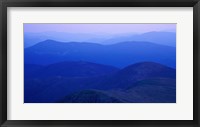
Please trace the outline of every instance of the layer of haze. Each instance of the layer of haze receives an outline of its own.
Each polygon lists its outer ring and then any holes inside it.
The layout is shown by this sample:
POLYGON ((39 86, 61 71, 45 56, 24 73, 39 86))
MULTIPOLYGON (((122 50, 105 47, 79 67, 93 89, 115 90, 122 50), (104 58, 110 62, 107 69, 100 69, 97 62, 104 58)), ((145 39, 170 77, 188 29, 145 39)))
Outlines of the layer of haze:
POLYGON ((177 32, 176 31, 176 24, 50 24, 42 23, 44 24, 36 23, 38 24, 35 23, 31 24, 24 24, 24 32, 31 32, 36 33, 53 31, 54 32, 58 32, 77 33, 97 33, 110 34, 114 34, 133 33, 144 33, 154 31, 177 32))

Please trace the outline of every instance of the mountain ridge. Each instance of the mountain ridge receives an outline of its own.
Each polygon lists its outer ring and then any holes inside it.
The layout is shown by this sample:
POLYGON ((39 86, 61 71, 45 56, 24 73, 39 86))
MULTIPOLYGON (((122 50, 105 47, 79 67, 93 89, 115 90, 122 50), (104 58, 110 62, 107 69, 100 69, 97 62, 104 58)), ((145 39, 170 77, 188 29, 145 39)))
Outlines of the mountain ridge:
POLYGON ((25 48, 28 47, 32 46, 37 43, 48 39, 66 42, 75 41, 75 42, 80 41, 97 43, 102 44, 106 44, 104 45, 110 44, 114 44, 123 41, 147 41, 153 42, 158 44, 159 43, 163 43, 161 44, 175 47, 176 45, 176 34, 175 32, 157 31, 150 31, 152 32, 140 33, 137 34, 135 33, 119 34, 115 35, 111 35, 93 34, 73 33, 54 32, 36 33, 25 33, 24 36, 25 44, 25 48))
POLYGON ((25 49, 25 63, 28 64, 32 63, 33 64, 39 64, 43 65, 50 64, 62 61, 77 61, 81 60, 108 65, 115 66, 121 68, 133 63, 141 62, 145 60, 146 61, 159 62, 159 63, 167 65, 171 67, 175 67, 176 55, 176 49, 173 47, 156 44, 149 42, 126 42, 110 45, 103 45, 91 43, 74 43, 76 42, 68 43, 64 43, 50 40, 46 40, 42 45, 38 44, 35 45, 31 47, 25 49), (141 48, 136 48, 139 47, 141 48))

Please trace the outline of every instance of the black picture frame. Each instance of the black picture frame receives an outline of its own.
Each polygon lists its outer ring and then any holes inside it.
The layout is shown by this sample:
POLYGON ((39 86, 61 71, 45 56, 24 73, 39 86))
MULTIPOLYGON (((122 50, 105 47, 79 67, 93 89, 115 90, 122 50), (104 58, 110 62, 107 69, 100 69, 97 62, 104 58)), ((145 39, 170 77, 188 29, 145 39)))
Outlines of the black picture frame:
POLYGON ((0 125, 3 127, 42 127, 46 126, 57 127, 71 127, 69 126, 78 127, 85 127, 87 126, 98 127, 105 126, 103 127, 113 126, 117 126, 122 127, 126 126, 141 127, 200 127, 200 108, 200 89, 199 85, 200 61, 199 55, 200 49, 199 41, 200 33, 200 4, 199 0, 0 0, 0 27, 1 25, 0 34, 0 94, 0 125), (7 8, 9 7, 193 7, 193 52, 193 89, 193 99, 194 97, 193 104, 193 120, 152 120, 154 121, 148 120, 54 120, 7 120, 7 8))

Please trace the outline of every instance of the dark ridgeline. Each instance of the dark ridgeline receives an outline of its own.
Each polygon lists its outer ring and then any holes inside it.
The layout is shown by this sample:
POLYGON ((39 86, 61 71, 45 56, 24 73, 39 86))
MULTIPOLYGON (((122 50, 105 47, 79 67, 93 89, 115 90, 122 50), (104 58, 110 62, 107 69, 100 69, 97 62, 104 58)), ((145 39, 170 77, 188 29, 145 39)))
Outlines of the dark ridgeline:
POLYGON ((176 48, 148 42, 125 42, 109 45, 103 45, 85 42, 81 43, 76 42, 64 43, 51 40, 47 40, 25 49, 25 77, 24 92, 25 96, 24 101, 26 103, 176 103, 176 69, 174 69, 176 64, 176 48))

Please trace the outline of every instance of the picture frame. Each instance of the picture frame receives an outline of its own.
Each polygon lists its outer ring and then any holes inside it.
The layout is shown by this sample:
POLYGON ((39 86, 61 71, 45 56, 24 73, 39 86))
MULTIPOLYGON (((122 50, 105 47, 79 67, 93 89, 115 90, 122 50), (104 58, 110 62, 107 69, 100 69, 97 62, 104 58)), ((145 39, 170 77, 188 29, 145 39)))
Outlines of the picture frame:
POLYGON ((0 4, 1 9, 0 18, 1 27, 0 32, 1 45, 0 66, 1 70, 0 77, 0 88, 1 92, 0 97, 0 125, 3 127, 18 127, 23 126, 30 127, 56 126, 60 127, 69 126, 79 127, 86 126, 102 127, 115 126, 122 126, 149 127, 153 126, 162 127, 177 127, 181 126, 188 127, 200 127, 200 116, 199 118, 200 112, 200 101, 199 72, 200 62, 199 55, 199 51, 200 47, 199 43, 200 29, 199 20, 200 22, 200 4, 199 0, 148 0, 94 0, 49 0, 2 0, 0 4), (193 7, 193 51, 193 95, 193 120, 7 120, 7 82, 8 84, 7 77, 8 72, 7 63, 7 57, 8 53, 7 46, 7 7, 193 7))

